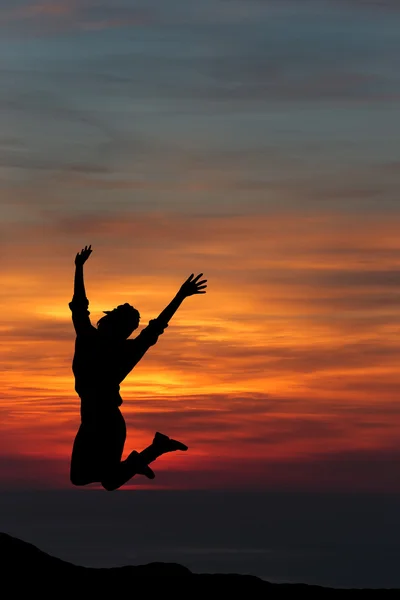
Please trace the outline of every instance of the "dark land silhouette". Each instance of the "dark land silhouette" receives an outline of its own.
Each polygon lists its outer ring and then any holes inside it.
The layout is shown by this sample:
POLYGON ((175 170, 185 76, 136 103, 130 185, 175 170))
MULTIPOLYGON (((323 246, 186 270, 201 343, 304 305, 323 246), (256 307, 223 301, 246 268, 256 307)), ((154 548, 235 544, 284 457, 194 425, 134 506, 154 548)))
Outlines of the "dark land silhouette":
POLYGON ((126 425, 120 407, 123 402, 120 393, 120 385, 149 349, 154 346, 167 327, 170 320, 185 299, 191 296, 206 293, 207 280, 201 278, 203 274, 189 276, 180 287, 176 295, 157 318, 150 320, 149 324, 133 339, 127 339, 139 326, 140 312, 127 302, 111 310, 104 311, 105 315, 97 323, 97 328, 90 322, 89 301, 86 295, 83 267, 92 252, 91 244, 76 254, 73 298, 69 305, 76 334, 75 349, 72 367, 75 379, 75 389, 81 401, 81 423, 73 444, 70 474, 71 483, 76 486, 83 486, 93 483, 101 483, 104 489, 111 491, 118 489, 137 474, 154 480, 155 474, 149 465, 165 453, 188 450, 188 445, 157 432, 149 446, 140 452, 132 450, 126 459, 122 460, 126 438, 126 425))
POLYGON ((7 592, 7 597, 18 596, 18 592, 26 590, 31 594, 36 593, 45 594, 50 593, 62 597, 67 592, 76 592, 101 593, 101 598, 106 593, 128 592, 134 596, 138 594, 152 597, 155 592, 188 592, 195 598, 199 592, 211 594, 211 598, 224 596, 224 593, 245 593, 247 598, 254 598, 256 593, 264 598, 277 597, 314 597, 323 598, 341 595, 372 596, 378 598, 385 594, 399 595, 400 590, 392 589, 371 590, 365 589, 342 590, 303 584, 273 584, 252 575, 193 573, 182 564, 153 562, 145 565, 104 568, 92 568, 75 565, 47 554, 32 544, 5 533, 0 533, 0 550, 2 573, 2 590, 7 592))

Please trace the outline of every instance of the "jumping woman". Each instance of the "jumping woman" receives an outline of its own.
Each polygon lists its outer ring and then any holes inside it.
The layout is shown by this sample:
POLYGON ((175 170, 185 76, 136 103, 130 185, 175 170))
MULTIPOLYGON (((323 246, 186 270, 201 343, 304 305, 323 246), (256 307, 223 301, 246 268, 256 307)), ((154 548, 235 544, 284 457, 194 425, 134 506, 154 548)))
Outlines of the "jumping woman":
POLYGON ((207 280, 201 280, 202 273, 196 276, 192 274, 182 285, 170 304, 133 339, 127 339, 139 327, 140 315, 137 309, 127 303, 118 306, 104 315, 97 323, 97 329, 90 321, 89 303, 85 291, 83 267, 92 252, 90 244, 76 254, 73 298, 69 305, 76 334, 75 349, 72 367, 75 379, 75 389, 81 400, 81 423, 73 445, 70 474, 72 485, 81 486, 98 482, 108 491, 116 490, 138 473, 154 480, 155 474, 148 465, 163 454, 179 450, 185 451, 189 448, 184 444, 157 432, 151 444, 141 452, 132 451, 124 461, 122 458, 126 436, 126 425, 120 409, 121 404, 120 385, 151 346, 155 345, 159 337, 167 327, 170 320, 186 297, 206 293, 207 280))

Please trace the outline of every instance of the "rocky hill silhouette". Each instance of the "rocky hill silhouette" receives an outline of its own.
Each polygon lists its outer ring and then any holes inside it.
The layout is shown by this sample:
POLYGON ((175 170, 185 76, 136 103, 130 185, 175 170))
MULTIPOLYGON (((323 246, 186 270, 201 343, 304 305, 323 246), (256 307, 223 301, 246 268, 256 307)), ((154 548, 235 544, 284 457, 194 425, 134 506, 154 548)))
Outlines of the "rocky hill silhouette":
POLYGON ((195 596, 200 592, 210 594, 210 598, 228 593, 246 593, 248 598, 255 598, 254 592, 263 597, 282 597, 304 595, 317 597, 336 596, 351 593, 352 595, 371 594, 378 598, 378 594, 385 593, 385 597, 390 593, 398 595, 400 590, 391 589, 383 590, 339 590, 303 584, 272 584, 252 575, 226 574, 204 574, 192 573, 187 567, 174 563, 151 563, 146 565, 105 568, 95 568, 79 566, 54 557, 42 551, 32 544, 5 533, 0 533, 1 588, 7 592, 7 596, 16 595, 24 590, 45 594, 50 593, 64 596, 67 593, 108 593, 123 592, 152 594, 156 592, 185 592, 195 596))

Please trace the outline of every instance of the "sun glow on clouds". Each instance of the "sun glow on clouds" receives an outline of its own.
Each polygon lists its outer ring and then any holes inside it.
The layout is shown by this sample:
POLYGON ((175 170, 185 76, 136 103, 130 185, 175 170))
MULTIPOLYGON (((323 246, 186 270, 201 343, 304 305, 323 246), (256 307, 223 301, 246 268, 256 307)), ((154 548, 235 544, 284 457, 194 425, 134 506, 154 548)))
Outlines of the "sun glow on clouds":
MULTIPOLYGON (((226 484, 235 482, 234 460, 252 461, 254 456, 265 468, 265 477, 256 476, 253 485, 267 487, 272 463, 292 460, 311 465, 315 460, 348 452, 389 451, 398 440, 397 393, 400 316, 396 287, 400 245, 395 235, 397 224, 393 220, 332 216, 317 220, 285 215, 214 219, 164 216, 159 228, 160 217, 148 215, 125 217, 90 228, 90 235, 80 231, 81 246, 91 242, 95 250, 86 267, 86 283, 94 324, 104 309, 128 300, 140 308, 142 326, 163 309, 190 271, 203 271, 210 282, 206 296, 188 299, 172 320, 170 326, 122 386, 123 408, 128 424, 128 446, 145 447, 156 429, 187 441, 192 451, 181 458, 165 458, 157 468, 183 470, 209 468, 208 457, 217 452, 226 484), (108 231, 119 243, 109 252, 108 231), (140 261, 132 260, 141 246, 140 261)), ((71 367, 74 339, 68 305, 71 296, 75 248, 66 229, 56 222, 47 228, 45 244, 40 227, 22 228, 24 245, 19 245, 18 227, 6 248, 2 306, 2 439, 9 452, 35 457, 59 458, 65 471, 74 434, 79 422, 79 404, 73 389, 71 367), (33 258, 26 256, 27 243, 34 249, 33 258)))
POLYGON ((334 489, 398 489, 400 284, 398 106, 400 84, 396 59, 399 54, 398 2, 338 1, 196 2, 128 1, 14 2, 2 0, 0 14, 4 43, 0 112, 3 125, 0 146, 1 239, 0 472, 5 486, 68 486, 68 459, 80 414, 71 370, 74 336, 68 305, 72 293, 74 253, 90 242, 95 250, 85 271, 93 324, 107 309, 129 300, 141 311, 141 327, 164 308, 188 273, 203 271, 210 283, 207 295, 186 301, 155 348, 151 349, 122 387, 128 430, 127 450, 146 446, 157 429, 188 442, 188 454, 164 457, 155 466, 160 487, 330 487, 334 489))

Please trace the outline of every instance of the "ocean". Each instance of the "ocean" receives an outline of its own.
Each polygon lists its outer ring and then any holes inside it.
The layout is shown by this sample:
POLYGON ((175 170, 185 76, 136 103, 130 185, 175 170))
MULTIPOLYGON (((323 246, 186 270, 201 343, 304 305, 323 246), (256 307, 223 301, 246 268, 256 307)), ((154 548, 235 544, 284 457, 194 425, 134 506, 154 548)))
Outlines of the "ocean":
POLYGON ((235 491, 157 491, 127 490, 114 492, 86 489, 73 489, 69 491, 0 492, 0 530, 29 542, 52 555, 75 564, 94 567, 107 567, 163 561, 180 563, 197 573, 234 573, 251 574, 272 582, 306 583, 339 588, 400 588, 400 495, 235 491))

